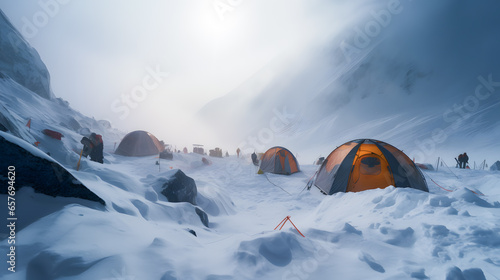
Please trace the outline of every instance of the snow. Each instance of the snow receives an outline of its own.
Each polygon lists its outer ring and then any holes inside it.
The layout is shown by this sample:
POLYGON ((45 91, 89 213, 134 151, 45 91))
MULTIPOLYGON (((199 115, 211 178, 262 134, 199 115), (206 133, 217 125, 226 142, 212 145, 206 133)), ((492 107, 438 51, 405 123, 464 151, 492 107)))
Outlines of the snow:
POLYGON ((13 26, 2 11, 0 11, 0 30, 3 30, 0 34, 0 45, 2 50, 0 53, 0 78, 4 78, 9 77, 32 91, 42 97, 48 99, 54 98, 50 85, 50 77, 48 69, 42 61, 37 51, 29 45, 25 39, 21 35, 13 26))
MULTIPOLYGON (((42 98, 17 80, 10 78, 0 78, 0 96, 1 120, 10 131, 1 135, 39 157, 58 162, 89 189, 105 201, 105 206, 74 198, 51 197, 35 192, 29 186, 18 189, 16 195, 16 272, 7 271, 5 253, 0 258, 0 278, 5 280, 88 279, 394 279, 498 279, 500 272, 500 171, 447 168, 423 170, 430 192, 390 187, 355 193, 337 193, 327 197, 314 187, 310 190, 304 188, 319 166, 300 161, 308 156, 297 156, 302 171, 288 176, 269 174, 260 175, 248 157, 210 158, 212 165, 203 164, 201 155, 175 153, 172 162, 154 157, 126 157, 113 154, 113 146, 126 134, 113 128, 111 123, 90 118, 74 110, 64 100, 42 98), (177 169, 195 180, 197 188, 197 206, 186 202, 173 203, 161 194, 161 187, 177 169), (78 172, 76 168, 81 136, 92 131, 102 134, 105 144, 104 165, 83 158, 78 172), (61 132, 64 136, 61 141, 50 138, 40 132, 46 128, 61 132), (288 215, 297 229, 288 221, 281 230, 274 228, 288 215), (208 214, 208 227, 200 220, 199 208, 208 214), (32 118, 31 130, 24 125, 32 118)), ((370 126, 390 127, 379 134, 399 138, 397 131, 392 124, 401 117, 395 113, 346 132, 342 137, 351 136, 370 126)), ((409 128, 405 132, 405 138, 417 138, 421 132, 418 128, 430 121, 419 115, 406 119, 409 128)), ((335 142, 318 131, 334 121, 327 118, 307 135, 334 147, 335 142)), ((9 252, 8 233, 3 225, 0 234, 0 251, 9 252)), ((300 145, 305 145, 306 140, 290 137, 300 145)), ((16 165, 10 159, 0 155, 0 160, 16 165)), ((6 221, 7 209, 2 208, 2 218, 6 221)), ((0 195, 0 201, 7 201, 7 195, 0 195)), ((452 141, 455 134, 450 134, 448 141, 452 141)), ((325 149, 323 155, 332 151, 325 149)))
POLYGON ((380 139, 403 150, 418 162, 436 161, 438 155, 451 160, 462 152, 473 152, 470 162, 497 161, 499 156, 490 152, 497 148, 500 135, 499 114, 500 96, 497 89, 490 88, 491 92, 482 97, 476 89, 483 89, 486 80, 495 81, 500 79, 498 66, 500 61, 497 52, 500 42, 491 36, 494 26, 499 26, 500 20, 490 11, 498 9, 498 2, 486 1, 456 5, 453 1, 335 1, 334 8, 325 13, 332 15, 342 10, 342 4, 349 2, 355 11, 348 11, 348 23, 334 20, 335 24, 344 24, 340 31, 326 30, 324 36, 329 42, 299 55, 277 58, 228 94, 207 104, 199 113, 206 125, 217 124, 212 128, 221 139, 232 139, 245 151, 264 151, 272 145, 279 144, 302 156, 307 163, 320 156, 325 156, 337 146, 353 139, 364 138, 380 139), (380 27, 374 35, 362 31, 377 24, 373 15, 383 13, 389 3, 399 6, 402 11, 389 16, 388 23, 380 27), (351 45, 352 53, 346 53, 341 46, 346 43, 351 45))
MULTIPOLYGON (((302 165, 302 172, 287 176, 270 174, 259 175, 250 160, 245 158, 212 158, 213 165, 196 165, 202 156, 194 154, 174 154, 174 161, 161 160, 158 168, 155 156, 138 158, 115 156, 108 159, 109 163, 102 165, 86 161, 83 170, 71 172, 82 182, 106 201, 106 209, 83 207, 79 201, 66 198, 50 198, 24 188, 15 196, 19 202, 30 201, 37 203, 20 206, 19 220, 38 217, 17 233, 19 255, 16 274, 1 270, 1 279, 100 279, 327 279, 334 274, 343 279, 370 278, 379 279, 440 279, 453 276, 468 279, 484 274, 485 279, 494 279, 500 272, 500 238, 498 221, 500 214, 500 175, 494 172, 479 170, 452 170, 457 177, 448 171, 424 171, 429 183, 430 192, 390 187, 356 193, 340 193, 327 197, 314 188, 308 191, 303 188, 318 166, 302 165), (209 214, 210 226, 204 227, 190 203, 171 203, 154 189, 178 167, 197 183, 199 206, 209 214), (285 216, 291 216, 291 220, 306 237, 301 237, 289 222, 280 230, 273 230, 285 216), (431 182, 430 178, 453 192, 448 192, 431 182), (44 201, 52 201, 48 215, 44 201), (264 176, 285 190, 272 185, 264 176), (196 237, 188 231, 194 230, 196 237)), ((7 247, 5 239, 1 244, 2 250, 7 247)))
MULTIPOLYGON (((19 223, 16 243, 18 256, 15 274, 4 269, 0 271, 1 279, 328 279, 332 274, 344 279, 362 278, 403 279, 442 279, 448 277, 471 279, 494 279, 500 272, 500 239, 498 222, 500 214, 500 174, 494 171, 441 168, 437 171, 424 171, 430 192, 390 187, 358 193, 339 193, 326 197, 313 187, 309 192, 304 187, 319 166, 300 163, 302 172, 287 176, 270 174, 260 175, 249 158, 211 158, 212 165, 202 164, 200 155, 175 153, 173 161, 161 160, 154 156, 134 158, 110 153, 113 139, 119 138, 116 129, 101 126, 58 101, 45 101, 5 79, 1 84, 5 93, 0 100, 9 110, 7 115, 17 127, 18 135, 31 135, 28 142, 7 133, 1 135, 37 156, 61 163, 81 182, 105 201, 107 206, 98 206, 80 199, 49 197, 35 192, 30 188, 21 188, 17 194, 19 223), (161 187, 177 168, 194 179, 198 189, 197 204, 209 217, 208 227, 204 226, 194 206, 188 203, 171 203, 160 193, 161 187), (105 141, 105 165, 84 159, 76 172, 80 134, 59 124, 69 117, 73 118, 93 129, 98 128, 105 141), (41 124, 65 134, 62 141, 47 138, 41 132, 41 124), (287 215, 305 236, 301 236, 288 221, 281 231, 274 229, 287 215), (24 124, 29 114, 33 117, 31 133, 24 124), (14 93, 24 102, 11 102, 14 93), (37 149, 32 145, 33 139, 42 142, 37 149)), ((8 241, 2 240, 0 247, 6 252, 8 241)))

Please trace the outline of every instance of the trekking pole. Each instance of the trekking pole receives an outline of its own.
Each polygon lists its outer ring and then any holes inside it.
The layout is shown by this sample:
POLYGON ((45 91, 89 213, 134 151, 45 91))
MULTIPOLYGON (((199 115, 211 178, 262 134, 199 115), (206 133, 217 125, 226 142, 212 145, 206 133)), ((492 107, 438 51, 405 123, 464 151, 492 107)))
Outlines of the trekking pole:
POLYGON ((81 159, 83 151, 83 148, 80 153, 80 155, 77 165, 77 169, 76 169, 78 172, 79 168, 81 159))

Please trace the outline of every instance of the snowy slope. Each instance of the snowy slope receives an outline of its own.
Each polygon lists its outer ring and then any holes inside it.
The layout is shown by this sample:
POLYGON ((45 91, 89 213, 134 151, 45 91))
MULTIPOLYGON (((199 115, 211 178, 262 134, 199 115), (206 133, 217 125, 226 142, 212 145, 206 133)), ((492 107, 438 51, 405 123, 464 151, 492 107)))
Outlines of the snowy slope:
POLYGON ((42 151, 50 153, 53 158, 57 160, 65 166, 69 165, 74 168, 78 159, 78 154, 81 148, 80 140, 83 135, 88 136, 91 131, 105 135, 105 152, 113 152, 114 143, 120 141, 124 133, 110 127, 109 122, 103 121, 97 121, 73 110, 68 103, 59 98, 48 100, 40 97, 11 79, 6 79, 0 79, 0 102, 1 114, 0 121, 12 134, 23 139, 32 144, 36 141, 40 142, 39 147, 42 151), (48 129, 58 131, 64 135, 61 141, 53 139, 42 133, 43 129, 48 129), (25 126, 31 118, 31 129, 25 126))
POLYGON ((19 32, 16 30, 0 10, 0 42, 2 49, 0 56, 0 110, 0 124, 12 134, 32 144, 39 142, 39 149, 48 154, 65 166, 75 167, 78 160, 78 154, 82 146, 79 142, 83 135, 87 136, 91 131, 105 135, 105 152, 113 151, 114 143, 120 141, 124 133, 112 128, 109 122, 88 117, 72 109, 67 102, 59 98, 55 98, 50 89, 50 79, 48 71, 37 53, 24 39, 19 32), (58 131, 64 135, 62 141, 54 140, 41 132, 45 129, 58 131), (31 129, 26 126, 31 119, 31 129))
MULTIPOLYGON (((345 137, 360 138, 363 131, 404 144, 407 149, 416 146, 406 139, 416 139, 428 130, 427 126, 436 121, 432 111, 440 105, 430 106, 431 113, 419 114, 420 109, 412 107, 402 112, 374 113, 369 122, 345 130, 341 136, 336 134, 337 120, 356 107, 357 102, 347 101, 332 114, 320 111, 317 115, 302 111, 289 118, 290 124, 280 128, 280 133, 300 151, 301 172, 290 176, 260 175, 248 158, 211 158, 213 165, 204 165, 199 154, 174 154, 174 161, 159 160, 156 156, 136 158, 122 157, 112 153, 114 144, 124 135, 104 121, 97 121, 71 109, 70 105, 58 98, 44 99, 12 76, 0 78, 0 120, 21 147, 39 141, 38 156, 59 162, 76 178, 106 202, 104 207, 73 198, 49 197, 23 186, 16 194, 17 218, 24 223, 16 232, 16 272, 9 272, 5 266, 0 270, 0 278, 8 280, 87 279, 385 279, 497 279, 500 274, 500 172, 479 170, 461 170, 443 167, 438 171, 425 171, 430 193, 391 187, 357 193, 341 193, 326 197, 313 187, 310 191, 303 189, 318 167, 305 164, 307 147, 314 143, 326 154, 345 137), (198 188, 197 206, 186 203, 170 203, 157 191, 174 169, 180 169, 195 180, 198 188), (105 164, 99 164, 83 158, 79 171, 75 171, 81 136, 91 131, 102 133, 105 143, 105 164), (47 128, 61 132, 64 136, 62 141, 49 138, 40 131, 47 128), (279 231, 274 228, 288 215, 305 237, 301 237, 289 222, 279 231), (209 226, 205 227, 196 212, 198 206, 209 215, 209 226), (30 130, 25 125, 30 117, 32 121, 30 130), (402 138, 399 128, 406 132, 402 138)), ((498 122, 491 110, 476 121, 481 125, 476 132, 483 133, 489 126, 490 135, 498 135, 498 130, 490 128, 498 122)), ((269 128, 269 118, 278 117, 271 110, 277 105, 255 100, 255 106, 267 106, 271 111, 260 120, 269 128)), ((10 233, 3 228, 0 232, 0 251, 10 250, 7 238, 10 233)), ((375 93, 362 98, 360 89, 352 89, 355 97, 369 103, 374 102, 375 93)), ((386 94, 392 98, 405 98, 417 102, 411 95, 402 95, 399 89, 386 94)), ((348 86, 355 75, 339 75, 345 82, 339 86, 348 86)), ((376 51, 369 51, 372 57, 366 59, 378 66, 376 51)), ((494 146, 490 138, 480 137, 478 143, 494 146)), ((293 79, 301 74, 291 68, 286 74, 293 79)), ((374 85, 365 78, 359 78, 365 88, 374 85)), ((287 104, 290 110, 306 99, 296 99, 297 104, 287 104)), ((326 97, 319 92, 310 102, 326 97)), ((377 79, 384 80, 388 74, 383 71, 377 79)), ((0 262, 6 264, 7 256, 3 253, 0 262)), ((350 73, 359 73, 360 63, 350 73)), ((0 201, 7 201, 6 195, 0 195, 0 201)), ((354 120, 352 126, 367 119, 354 120)), ((447 95, 438 101, 449 100, 447 95)), ((283 114, 281 105, 276 109, 283 114)))
MULTIPOLYGON (((284 133, 273 128, 273 137, 260 137, 260 143, 285 145, 302 154, 326 155, 334 148, 349 140, 369 137, 383 140, 409 151, 418 150, 409 156, 435 161, 438 155, 419 144, 431 141, 443 152, 440 156, 452 157, 459 153, 476 151, 474 159, 493 161, 498 160, 488 154, 500 136, 500 98, 498 85, 500 80, 500 57, 497 52, 500 42, 493 35, 500 21, 493 11, 499 9, 497 1, 483 1, 476 3, 449 1, 365 1, 358 9, 351 11, 354 19, 339 31, 325 35, 328 39, 289 57, 279 57, 227 95, 208 104, 200 111, 200 115, 220 136, 220 142, 230 140, 235 145, 245 145, 249 137, 257 137, 270 127, 276 112, 285 110, 293 116, 286 124, 294 127, 294 133, 284 133), (445 140, 436 141, 432 139, 436 130, 447 135, 445 140), (389 3, 398 3, 396 11, 390 12, 389 3)), ((259 145, 252 144, 249 150, 260 150, 259 145)))
POLYGON ((54 98, 50 85, 50 75, 48 70, 44 63, 42 62, 38 53, 34 48, 32 48, 22 36, 13 26, 2 11, 0 9, 0 50, 0 79, 9 77, 28 89, 42 97, 48 99, 54 98))
POLYGON ((302 166, 303 172, 290 176, 258 175, 249 160, 233 158, 214 159, 211 166, 201 165, 201 155, 175 154, 174 161, 162 161, 159 171, 155 157, 131 158, 116 156, 108 158, 110 163, 103 166, 89 162, 82 170, 73 174, 106 201, 107 209, 91 209, 60 198, 54 199, 22 190, 18 195, 19 201, 33 201, 33 206, 23 215, 30 215, 46 207, 39 202, 49 200, 65 207, 25 227, 17 234, 19 253, 18 270, 15 274, 2 270, 0 274, 3 279, 88 279, 331 279, 333 274, 340 279, 445 279, 462 275, 467 279, 494 279, 500 272, 500 239, 498 222, 500 214, 500 173, 470 170, 453 170, 457 177, 448 170, 424 173, 450 192, 431 184, 429 193, 408 189, 388 189, 324 196, 317 189, 303 190, 309 176, 314 174, 315 166, 302 166), (171 168, 180 168, 197 182, 199 192, 198 203, 209 215, 209 229, 203 226, 190 204, 166 202, 153 188, 169 172, 171 168), (288 214, 305 237, 300 236, 288 222, 281 231, 273 230, 288 214), (189 233, 188 229, 195 230, 197 237, 189 233), (268 182, 282 187, 286 192, 268 182))

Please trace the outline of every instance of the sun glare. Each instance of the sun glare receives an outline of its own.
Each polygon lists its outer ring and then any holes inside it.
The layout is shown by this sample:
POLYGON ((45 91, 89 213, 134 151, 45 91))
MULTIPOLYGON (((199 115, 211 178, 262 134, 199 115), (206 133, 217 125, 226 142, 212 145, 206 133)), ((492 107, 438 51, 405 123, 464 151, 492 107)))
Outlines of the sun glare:
POLYGON ((237 28, 238 23, 236 20, 232 21, 225 20, 225 21, 219 19, 216 15, 209 13, 203 13, 196 21, 196 26, 200 36, 204 42, 214 47, 222 47, 227 45, 233 40, 237 37, 235 32, 243 32, 237 28))

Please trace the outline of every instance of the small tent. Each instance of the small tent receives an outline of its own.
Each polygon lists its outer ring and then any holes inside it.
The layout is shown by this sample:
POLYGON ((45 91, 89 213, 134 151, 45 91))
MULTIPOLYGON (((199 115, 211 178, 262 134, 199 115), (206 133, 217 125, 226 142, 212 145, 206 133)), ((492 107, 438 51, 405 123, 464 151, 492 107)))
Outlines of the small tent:
POLYGON ((490 171, 500 171, 500 161, 496 161, 495 163, 490 166, 490 171))
POLYGON ((126 156, 135 156, 135 157, 156 155, 164 151, 164 147, 161 143, 155 136, 148 132, 144 131, 135 131, 129 133, 123 138, 115 152, 115 154, 126 156))
POLYGON ((263 172, 267 172, 272 173, 289 175, 296 172, 300 171, 298 162, 294 156, 290 151, 285 148, 276 146, 271 148, 265 152, 261 159, 260 168, 263 172))
POLYGON ((408 156, 401 151, 391 145, 381 141, 369 139, 359 139, 345 143, 334 150, 325 160, 321 166, 316 177, 315 185, 324 193, 330 195, 337 192, 356 192, 369 189, 384 188, 390 185, 403 188, 409 187, 428 192, 428 188, 424 176, 408 156))

